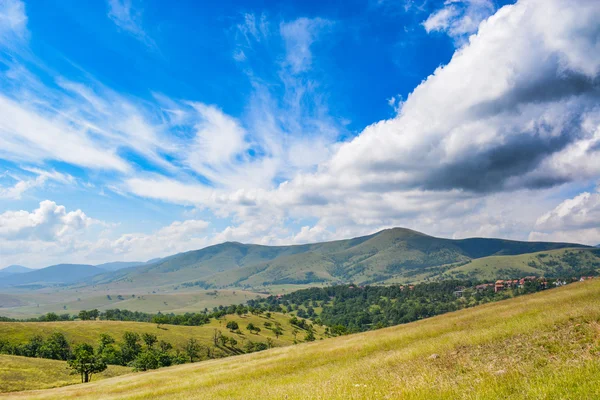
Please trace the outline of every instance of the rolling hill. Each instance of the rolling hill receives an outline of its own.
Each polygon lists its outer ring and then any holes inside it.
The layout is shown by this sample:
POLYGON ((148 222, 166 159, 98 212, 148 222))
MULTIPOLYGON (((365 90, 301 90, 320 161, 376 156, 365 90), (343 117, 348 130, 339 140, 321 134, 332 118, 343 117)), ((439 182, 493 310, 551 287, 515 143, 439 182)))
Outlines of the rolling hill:
POLYGON ((230 242, 171 256, 150 264, 96 276, 89 283, 104 284, 114 282, 127 282, 132 286, 170 285, 187 287, 196 286, 203 288, 261 288, 279 285, 302 285, 320 283, 378 283, 393 279, 412 280, 416 275, 427 273, 432 276, 443 272, 453 266, 467 263, 473 259, 490 256, 513 255, 572 247, 586 247, 570 243, 524 242, 496 239, 479 238, 456 240, 432 237, 412 230, 397 228, 386 230, 367 236, 347 240, 290 246, 270 246, 252 245, 230 242))
MULTIPOLYGON (((76 384, 81 382, 79 376, 71 374, 66 362, 62 361, 45 359, 5 355, 0 355, 0 393, 27 390, 43 389, 76 384)), ((111 365, 105 371, 92 377, 94 381, 125 374, 131 372, 131 368, 119 366, 111 365)))
POLYGON ((442 274, 440 278, 477 279, 482 280, 507 279, 529 275, 552 277, 579 277, 583 275, 595 275, 600 268, 600 250, 593 248, 576 249, 569 248, 509 256, 492 256, 475 259, 466 264, 450 269, 442 274))
POLYGON ((58 284, 67 284, 77 282, 89 277, 102 273, 107 271, 91 265, 81 264, 60 264, 20 274, 14 274, 4 278, 0 282, 0 287, 15 286, 58 284))
POLYGON ((1 269, 0 270, 0 278, 3 278, 11 275, 29 272, 34 270, 20 265, 11 265, 1 269))
MULTIPOLYGON (((62 332, 70 342, 96 345, 102 333, 109 334, 119 341, 124 332, 151 333, 157 335, 159 339, 172 343, 175 347, 182 347, 189 338, 195 338, 204 345, 213 347, 212 338, 215 329, 221 330, 223 334, 234 337, 242 344, 247 340, 251 340, 255 342, 266 342, 267 338, 271 338, 276 346, 292 345, 294 339, 292 333, 294 328, 290 323, 290 317, 280 313, 271 313, 270 318, 248 314, 240 316, 233 314, 227 315, 217 320, 212 319, 209 323, 200 326, 166 325, 159 327, 154 323, 121 321, 68 321, 46 322, 0 322, 0 337, 14 344, 23 344, 37 334, 47 338, 54 332, 62 332), (283 334, 277 338, 271 330, 264 327, 265 322, 282 325, 283 334), (235 321, 240 325, 241 334, 231 333, 226 327, 227 321, 235 321), (262 329, 256 334, 247 332, 246 327, 250 322, 262 329)), ((324 331, 323 327, 315 326, 317 338, 321 337, 324 331)), ((222 349, 214 348, 216 353, 222 353, 222 349)), ((298 340, 302 339, 302 335, 298 335, 298 340)))
POLYGON ((600 359, 598 355, 600 308, 600 280, 593 280, 518 298, 471 308, 395 327, 245 355, 179 366, 138 374, 130 374, 87 384, 40 391, 5 394, 3 398, 24 399, 176 399, 199 398, 222 399, 364 399, 387 398, 428 399, 485 399, 508 398, 531 399, 585 399, 600 398, 600 359))

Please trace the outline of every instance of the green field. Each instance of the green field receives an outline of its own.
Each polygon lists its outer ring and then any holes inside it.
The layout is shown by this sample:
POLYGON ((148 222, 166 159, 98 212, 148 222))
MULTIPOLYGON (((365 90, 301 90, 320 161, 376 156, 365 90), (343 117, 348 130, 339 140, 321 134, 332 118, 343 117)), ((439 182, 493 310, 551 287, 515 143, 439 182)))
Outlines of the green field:
POLYGON ((44 289, 40 291, 24 292, 16 292, 0 294, 0 316, 22 319, 34 317, 51 312, 59 314, 67 313, 73 315, 78 314, 80 310, 97 309, 101 311, 118 308, 149 313, 173 313, 200 312, 206 308, 210 310, 214 307, 221 305, 240 304, 264 294, 239 290, 207 290, 185 291, 143 290, 128 290, 103 287, 86 287, 74 289, 44 289))
POLYGON ((42 391, 8 394, 6 398, 48 399, 187 399, 191 398, 214 399, 373 399, 377 398, 404 399, 589 399, 600 398, 600 280, 594 280, 517 298, 467 309, 400 326, 229 358, 173 367, 146 373, 129 375, 86 384, 42 391))
MULTIPOLYGON (((81 382, 80 378, 78 374, 70 374, 66 361, 47 360, 47 359, 0 355, 0 392, 7 392, 50 388, 76 384, 81 382)), ((131 368, 119 366, 110 366, 103 372, 92 377, 93 381, 99 380, 132 372, 131 368)))

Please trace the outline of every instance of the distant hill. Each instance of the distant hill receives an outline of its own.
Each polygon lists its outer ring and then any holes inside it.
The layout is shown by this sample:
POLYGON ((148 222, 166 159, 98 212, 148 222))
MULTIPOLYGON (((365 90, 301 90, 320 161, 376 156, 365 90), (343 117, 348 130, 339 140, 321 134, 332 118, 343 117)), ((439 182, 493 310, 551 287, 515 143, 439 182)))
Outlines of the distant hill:
POLYGON ((100 268, 107 271, 116 271, 121 269, 134 267, 145 264, 145 262, 141 262, 137 261, 138 262, 112 262, 96 265, 96 267, 100 268))
POLYGON ((10 265, 0 270, 0 272, 9 273, 13 274, 16 273, 24 273, 33 271, 33 269, 29 268, 19 265, 10 265))
POLYGON ((29 272, 18 274, 13 274, 0 280, 0 287, 17 286, 59 284, 65 284, 74 283, 95 275, 102 273, 107 271, 94 266, 82 264, 59 264, 37 270, 33 270, 29 272))
POLYGON ((514 255, 572 247, 590 247, 571 243, 526 242, 497 239, 478 238, 457 240, 432 237, 409 229, 396 228, 353 239, 293 246, 264 246, 229 242, 171 256, 150 264, 96 276, 92 280, 93 284, 126 281, 135 285, 178 285, 211 288, 235 287, 242 288, 257 288, 274 285, 328 283, 382 283, 391 279, 417 280, 421 277, 438 275, 449 269, 481 257, 505 255, 514 255))
POLYGON ((3 279, 9 276, 16 274, 32 271, 32 269, 24 267, 25 266, 15 265, 11 265, 0 270, 0 279, 3 279))

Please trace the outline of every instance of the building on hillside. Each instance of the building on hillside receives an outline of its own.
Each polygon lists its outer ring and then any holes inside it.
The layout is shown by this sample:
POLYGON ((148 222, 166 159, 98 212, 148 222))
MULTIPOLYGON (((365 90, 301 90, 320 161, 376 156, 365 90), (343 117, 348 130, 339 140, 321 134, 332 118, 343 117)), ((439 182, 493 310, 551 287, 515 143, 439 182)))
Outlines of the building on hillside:
POLYGON ((454 296, 458 298, 463 297, 463 290, 458 290, 454 291, 454 296))
POLYGON ((500 292, 498 291, 504 290, 505 285, 504 284, 504 280, 497 280, 494 286, 494 289, 495 293, 500 292))

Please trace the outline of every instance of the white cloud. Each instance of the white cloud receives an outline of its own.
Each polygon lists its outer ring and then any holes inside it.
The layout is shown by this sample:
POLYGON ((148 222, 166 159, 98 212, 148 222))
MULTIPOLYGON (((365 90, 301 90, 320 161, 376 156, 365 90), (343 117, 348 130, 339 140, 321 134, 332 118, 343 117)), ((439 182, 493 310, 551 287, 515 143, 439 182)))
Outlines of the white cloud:
POLYGON ((466 36, 470 35, 476 32, 480 23, 492 15, 495 10, 494 2, 490 0, 446 0, 443 7, 431 14, 422 24, 428 33, 438 31, 444 32, 453 38, 460 44, 464 44, 466 36))
POLYGON ((570 199, 565 200, 552 210, 539 217, 535 225, 534 230, 529 236, 531 240, 545 240, 576 241, 586 244, 595 245, 600 243, 600 189, 594 193, 584 192, 570 199))
POLYGON ((44 186, 47 181, 54 181, 65 184, 70 184, 75 181, 72 176, 55 171, 46 171, 35 168, 22 167, 23 170, 33 173, 37 176, 33 177, 23 178, 10 174, 4 174, 11 177, 16 182, 11 186, 8 187, 0 185, 0 198, 15 199, 20 199, 25 192, 31 189, 44 186))
POLYGON ((300 18, 293 21, 280 24, 280 32, 285 42, 286 50, 286 62, 294 73, 304 72, 311 68, 312 61, 312 54, 311 47, 316 40, 319 34, 323 29, 332 25, 332 22, 324 19, 318 18, 311 19, 307 18, 300 18))
POLYGON ((0 215, 0 238, 10 241, 15 240, 25 240, 56 241, 66 236, 85 229, 96 221, 88 217, 80 210, 67 212, 65 207, 58 205, 50 200, 46 200, 39 203, 39 208, 31 212, 23 210, 19 211, 7 211, 0 215))
POLYGON ((132 260, 146 260, 152 258, 170 255, 176 253, 200 248, 206 246, 208 242, 207 237, 207 229, 210 224, 202 220, 187 220, 185 221, 177 221, 150 234, 141 233, 125 234, 114 240, 102 239, 91 245, 90 253, 106 259, 114 258, 132 260))
POLYGON ((134 9, 131 0, 108 0, 109 10, 108 17, 121 29, 131 34, 150 48, 155 48, 156 44, 152 38, 150 38, 144 30, 141 23, 141 11, 134 9))
POLYGON ((0 43, 7 47, 14 48, 16 44, 15 41, 19 42, 28 36, 27 25, 27 21, 28 19, 25 12, 25 4, 19 0, 0 0, 0 43))

